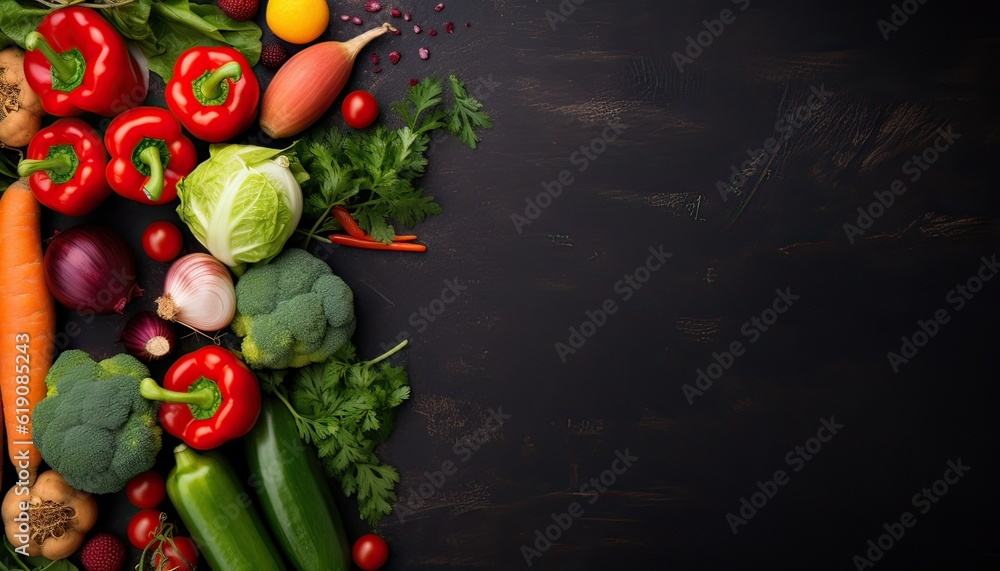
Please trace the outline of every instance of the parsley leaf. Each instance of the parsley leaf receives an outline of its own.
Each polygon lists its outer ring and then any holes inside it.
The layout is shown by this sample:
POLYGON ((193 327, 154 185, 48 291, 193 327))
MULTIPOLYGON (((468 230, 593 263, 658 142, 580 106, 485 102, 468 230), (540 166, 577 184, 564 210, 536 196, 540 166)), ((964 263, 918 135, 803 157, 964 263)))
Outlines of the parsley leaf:
POLYGON ((383 362, 406 345, 405 341, 385 354, 371 361, 360 361, 352 344, 340 349, 329 361, 286 372, 274 372, 263 376, 264 388, 274 393, 292 411, 300 437, 306 442, 315 445, 321 462, 327 474, 339 481, 346 496, 357 495, 360 515, 373 525, 392 511, 392 504, 396 499, 395 486, 400 480, 395 468, 382 464, 374 449, 391 434, 394 423, 394 410, 409 398, 408 376, 402 367, 383 362))
POLYGON ((488 115, 482 111, 483 105, 475 99, 469 96, 465 84, 454 75, 450 75, 450 80, 456 101, 454 106, 448 114, 448 129, 451 134, 457 136, 472 149, 476 149, 480 139, 475 129, 488 129, 492 127, 492 122, 488 115))
POLYGON ((463 83, 451 75, 452 92, 456 101, 450 109, 443 108, 444 90, 440 79, 426 78, 408 90, 406 99, 392 105, 404 125, 394 130, 381 125, 367 130, 344 132, 337 128, 316 129, 298 143, 296 151, 311 178, 305 186, 304 225, 298 232, 304 235, 304 248, 313 239, 329 242, 324 236, 344 229, 330 214, 334 206, 341 206, 347 209, 362 229, 378 241, 389 244, 395 235, 395 222, 411 228, 429 217, 441 213, 441 207, 415 183, 425 174, 428 163, 425 155, 430 146, 432 133, 440 129, 450 131, 473 149, 479 142, 478 129, 491 128, 492 122, 482 110, 482 104, 469 96, 463 83))

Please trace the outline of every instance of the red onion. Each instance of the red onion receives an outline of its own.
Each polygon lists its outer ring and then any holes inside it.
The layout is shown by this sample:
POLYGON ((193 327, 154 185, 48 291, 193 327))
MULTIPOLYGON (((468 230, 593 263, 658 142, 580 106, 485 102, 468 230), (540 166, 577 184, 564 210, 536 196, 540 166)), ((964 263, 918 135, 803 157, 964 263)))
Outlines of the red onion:
POLYGON ((112 230, 100 226, 79 226, 58 234, 52 239, 44 255, 45 282, 50 292, 62 305, 81 313, 95 315, 108 314, 114 312, 121 313, 129 300, 142 294, 142 290, 136 285, 134 256, 123 239, 112 230))
POLYGON ((172 325, 159 317, 153 312, 145 311, 136 314, 128 320, 117 341, 122 343, 130 354, 138 358, 151 361, 159 359, 167 355, 172 350, 176 343, 176 335, 172 325))

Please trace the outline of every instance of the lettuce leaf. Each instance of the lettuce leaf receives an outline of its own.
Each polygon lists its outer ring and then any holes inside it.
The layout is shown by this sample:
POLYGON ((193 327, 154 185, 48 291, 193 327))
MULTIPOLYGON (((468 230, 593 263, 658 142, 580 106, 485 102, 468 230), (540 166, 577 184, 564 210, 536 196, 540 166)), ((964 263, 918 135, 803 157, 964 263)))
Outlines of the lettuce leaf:
MULTIPOLYGON (((252 21, 238 22, 228 17, 215 5, 198 3, 187 0, 135 0, 128 4, 99 11, 127 40, 134 40, 148 59, 149 69, 167 81, 172 77, 173 68, 181 53, 195 46, 230 46, 241 52, 253 66, 260 59, 262 30, 252 21)), ((38 3, 14 0, 0 0, 0 47, 4 46, 7 39, 23 48, 26 35, 51 11, 38 3)))
POLYGON ((174 65, 183 51, 196 46, 230 46, 241 52, 252 65, 256 65, 260 58, 262 30, 252 21, 238 22, 229 18, 215 5, 193 3, 188 0, 136 0, 129 4, 104 11, 105 16, 125 37, 136 41, 148 58, 149 69, 167 81, 172 77, 174 65))

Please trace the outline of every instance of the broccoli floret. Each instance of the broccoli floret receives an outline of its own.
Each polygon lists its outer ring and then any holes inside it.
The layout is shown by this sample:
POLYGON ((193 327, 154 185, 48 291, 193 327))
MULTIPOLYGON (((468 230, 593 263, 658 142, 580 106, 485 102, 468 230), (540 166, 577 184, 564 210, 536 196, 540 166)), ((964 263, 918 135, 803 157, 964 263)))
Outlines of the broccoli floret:
POLYGON ((120 491, 132 477, 152 468, 162 444, 162 429, 156 424, 158 403, 144 398, 139 393, 139 382, 150 375, 148 369, 133 357, 124 354, 96 363, 83 351, 71 350, 62 353, 52 366, 46 378, 49 395, 35 406, 33 414, 33 439, 46 463, 61 474, 69 485, 79 490, 97 494, 120 491))
POLYGON ((237 314, 231 326, 236 334, 243 338, 242 351, 245 361, 253 368, 281 369, 306 366, 312 363, 326 361, 335 352, 349 342, 356 325, 352 290, 344 281, 335 275, 327 264, 301 249, 289 249, 266 265, 251 267, 236 283, 237 314))

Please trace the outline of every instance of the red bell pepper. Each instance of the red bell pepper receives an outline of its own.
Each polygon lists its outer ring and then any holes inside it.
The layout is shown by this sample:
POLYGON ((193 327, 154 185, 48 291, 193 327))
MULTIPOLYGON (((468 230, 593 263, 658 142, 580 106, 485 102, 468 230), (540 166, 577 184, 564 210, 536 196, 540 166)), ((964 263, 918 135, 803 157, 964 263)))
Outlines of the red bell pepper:
POLYGON ((194 169, 197 163, 197 154, 193 143, 183 135, 181 126, 175 117, 167 110, 155 107, 137 107, 121 114, 111 122, 105 135, 105 144, 111 156, 107 169, 107 178, 112 190, 126 198, 148 204, 162 204, 172 201, 177 196, 176 183, 194 169))
POLYGON ((230 440, 247 434, 255 424, 261 408, 261 393, 256 377, 246 364, 228 350, 214 345, 209 345, 182 357, 167 370, 162 389, 153 379, 144 379, 140 385, 140 392, 146 399, 164 401, 159 410, 159 423, 169 433, 181 439, 190 447, 202 450, 215 448, 230 440))
POLYGON ((29 184, 37 201, 55 211, 68 216, 80 216, 90 213, 110 195, 111 191, 105 179, 106 155, 100 134, 81 119, 63 118, 36 133, 28 146, 26 158, 18 164, 18 176, 29 177, 29 184))
POLYGON ((90 112, 110 117, 142 103, 147 96, 148 82, 141 66, 130 54, 122 37, 105 19, 92 9, 79 7, 67 7, 52 12, 42 20, 37 29, 26 36, 24 65, 26 79, 31 88, 40 96, 42 105, 46 112, 58 116, 72 116, 90 112))
POLYGON ((256 119, 260 95, 260 87, 249 63, 238 50, 228 47, 194 47, 184 52, 175 65, 173 78, 166 87, 166 101, 171 111, 196 138, 209 142, 223 142, 233 138, 250 127, 256 119))

